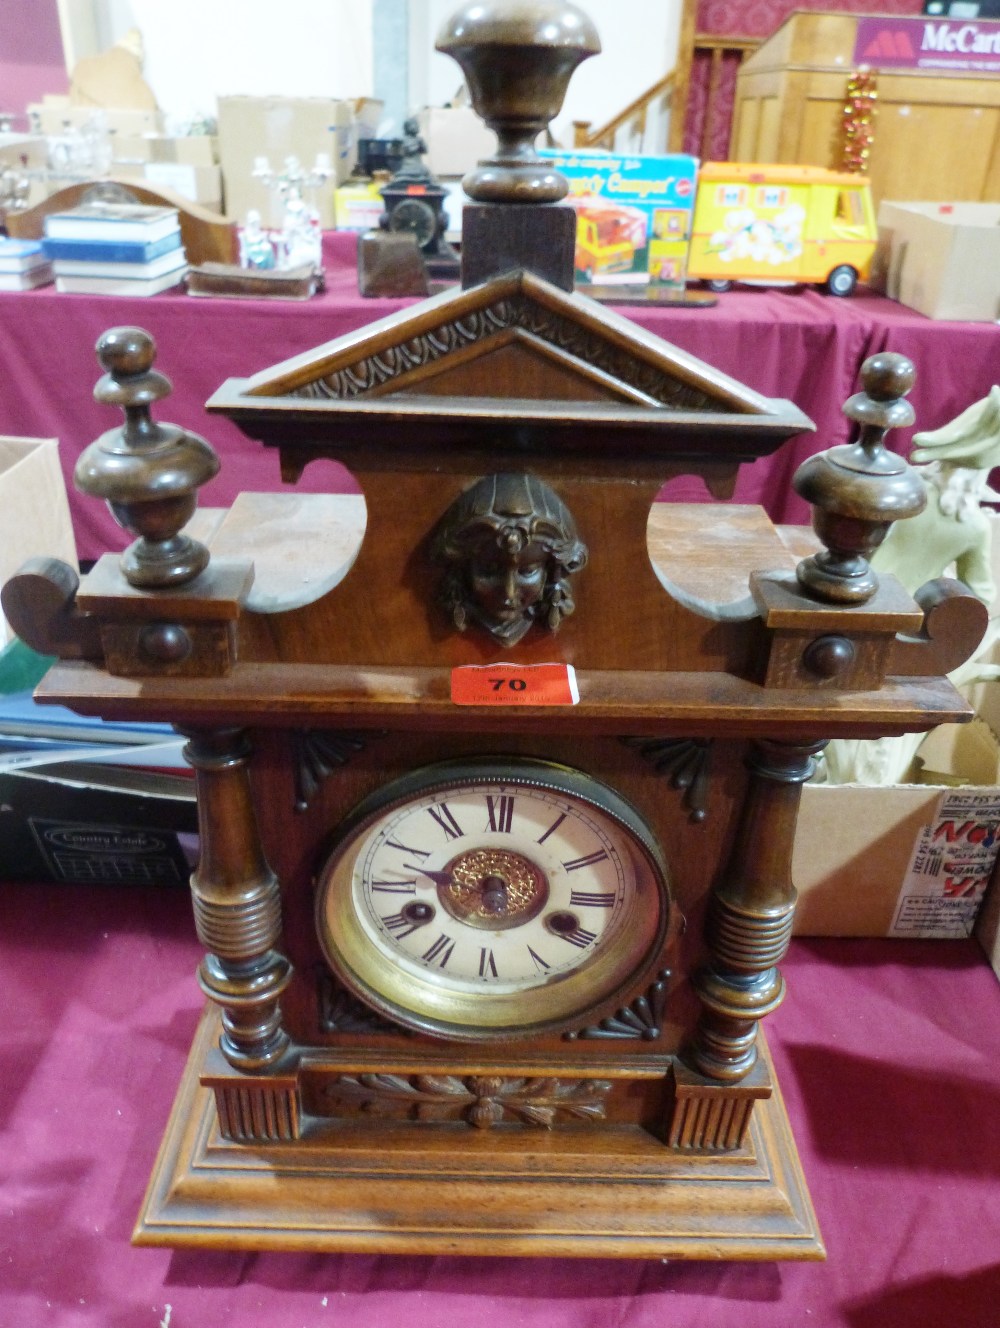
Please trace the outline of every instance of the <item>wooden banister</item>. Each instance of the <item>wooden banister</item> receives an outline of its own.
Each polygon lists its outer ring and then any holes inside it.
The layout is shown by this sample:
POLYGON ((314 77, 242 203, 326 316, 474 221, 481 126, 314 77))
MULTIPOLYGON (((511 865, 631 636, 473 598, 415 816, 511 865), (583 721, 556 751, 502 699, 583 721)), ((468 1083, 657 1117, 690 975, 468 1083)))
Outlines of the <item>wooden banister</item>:
POLYGON ((596 131, 591 130, 592 121, 573 121, 574 148, 585 148, 600 147, 610 151, 614 149, 616 135, 619 130, 627 126, 635 128, 640 135, 644 132, 648 108, 659 99, 666 99, 673 89, 676 71, 672 70, 635 99, 621 112, 596 131))
POLYGON ((648 110, 659 100, 670 101, 670 121, 668 142, 664 144, 664 150, 681 152, 692 62, 699 56, 708 56, 710 61, 709 80, 705 114, 699 136, 699 152, 703 161, 712 156, 711 146, 718 112, 718 102, 722 81, 724 59, 728 55, 738 55, 740 62, 760 46, 762 38, 740 35, 727 36, 692 33, 690 50, 684 51, 684 35, 682 31, 682 47, 677 67, 664 76, 598 129, 592 129, 593 121, 573 120, 573 148, 598 148, 614 151, 618 132, 628 126, 639 139, 645 134, 648 110))

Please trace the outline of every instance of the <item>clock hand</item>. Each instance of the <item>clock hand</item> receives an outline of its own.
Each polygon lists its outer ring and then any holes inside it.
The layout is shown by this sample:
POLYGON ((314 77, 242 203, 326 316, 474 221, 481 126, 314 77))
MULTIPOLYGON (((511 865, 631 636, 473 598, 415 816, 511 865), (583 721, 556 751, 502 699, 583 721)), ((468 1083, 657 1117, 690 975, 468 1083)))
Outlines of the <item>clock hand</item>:
POLYGON ((454 878, 451 873, 431 870, 411 864, 404 864, 404 869, 414 871, 421 875, 429 878, 435 885, 442 886, 449 886, 454 883, 454 878))

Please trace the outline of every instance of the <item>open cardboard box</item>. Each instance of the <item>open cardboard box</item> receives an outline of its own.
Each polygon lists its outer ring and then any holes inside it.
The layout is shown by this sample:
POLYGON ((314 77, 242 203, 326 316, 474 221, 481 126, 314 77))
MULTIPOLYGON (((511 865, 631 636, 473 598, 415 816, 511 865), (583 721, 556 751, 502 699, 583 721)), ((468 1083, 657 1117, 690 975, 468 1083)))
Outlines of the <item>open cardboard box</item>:
POLYGON ((879 239, 870 274, 870 286, 935 320, 992 321, 1000 319, 1000 202, 881 202, 878 214, 879 239))
POLYGON ((969 937, 995 867, 1000 834, 1000 744, 990 727, 979 717, 968 725, 943 725, 931 732, 920 746, 908 782, 885 787, 811 784, 804 786, 791 873, 800 897, 794 927, 797 935, 945 938, 969 937))
MULTIPOLYGON (((961 689, 978 715, 970 725, 944 725, 928 734, 918 751, 912 775, 921 782, 879 788, 809 784, 804 789, 793 863, 793 879, 801 895, 795 923, 796 934, 854 936, 976 936, 1000 978, 1000 859, 994 841, 1000 818, 1000 680, 962 685, 961 689), (946 872, 945 863, 972 869, 964 886, 965 871, 946 872)), ((1000 516, 990 513, 992 527, 991 557, 994 579, 1000 588, 1000 516)), ((782 528, 785 540, 806 540, 796 551, 808 553, 812 537, 805 530, 782 528)), ((983 653, 983 663, 1000 665, 1000 641, 983 653)), ((1000 594, 990 607, 994 618, 1000 616, 1000 594)))
POLYGON ((357 159, 357 138, 373 136, 382 104, 369 98, 353 101, 316 97, 292 98, 281 96, 225 96, 218 98, 218 148, 222 173, 226 215, 243 223, 252 208, 258 211, 265 227, 281 227, 285 206, 276 189, 270 188, 252 175, 258 158, 266 158, 270 170, 279 175, 289 157, 296 157, 304 171, 311 172, 320 154, 332 175, 323 186, 302 188, 303 198, 318 210, 322 229, 334 228, 334 189, 349 177, 357 159))

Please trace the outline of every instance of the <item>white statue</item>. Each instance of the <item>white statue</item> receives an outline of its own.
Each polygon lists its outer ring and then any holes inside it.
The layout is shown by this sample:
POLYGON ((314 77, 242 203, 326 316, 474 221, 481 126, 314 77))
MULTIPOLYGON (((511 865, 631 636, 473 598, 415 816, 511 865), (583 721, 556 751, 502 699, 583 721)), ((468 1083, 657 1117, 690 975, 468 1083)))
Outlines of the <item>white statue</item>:
POLYGON ((311 265, 318 270, 322 267, 322 236, 319 215, 316 209, 308 206, 294 189, 286 198, 283 224, 279 239, 279 268, 290 268, 302 265, 311 265))
MULTIPOLYGON (((954 567, 954 575, 989 606, 997 596, 991 561, 992 523, 979 504, 1000 501, 1000 495, 988 486, 989 471, 1000 464, 1000 386, 994 386, 988 395, 939 430, 915 433, 911 460, 921 466, 921 475, 928 490, 926 508, 917 516, 895 523, 870 561, 877 571, 894 574, 910 593, 954 567)), ((828 744, 819 777, 827 783, 894 784, 904 779, 924 735, 920 734, 873 740, 838 740, 828 744)), ((949 676, 957 686, 1000 678, 1000 666, 985 663, 982 658, 1000 636, 1000 617, 992 617, 977 654, 949 676)))
POLYGON ((253 269, 271 269, 275 267, 276 259, 274 246, 267 232, 263 229, 260 211, 251 208, 247 214, 246 225, 239 231, 240 253, 240 266, 253 269))

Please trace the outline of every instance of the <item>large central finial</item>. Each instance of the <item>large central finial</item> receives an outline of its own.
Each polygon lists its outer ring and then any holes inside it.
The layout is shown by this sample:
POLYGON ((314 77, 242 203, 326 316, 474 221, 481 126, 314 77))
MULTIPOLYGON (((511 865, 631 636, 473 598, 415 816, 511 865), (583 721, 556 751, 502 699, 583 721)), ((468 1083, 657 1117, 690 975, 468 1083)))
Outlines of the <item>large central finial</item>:
POLYGON ((567 2, 523 3, 519 0, 496 0, 492 3, 467 3, 444 24, 435 47, 454 58, 463 70, 475 111, 498 136, 498 151, 465 176, 462 187, 474 201, 490 203, 555 203, 569 191, 565 179, 537 156, 534 141, 561 109, 570 77, 580 63, 602 49, 593 23, 576 5, 567 2))

